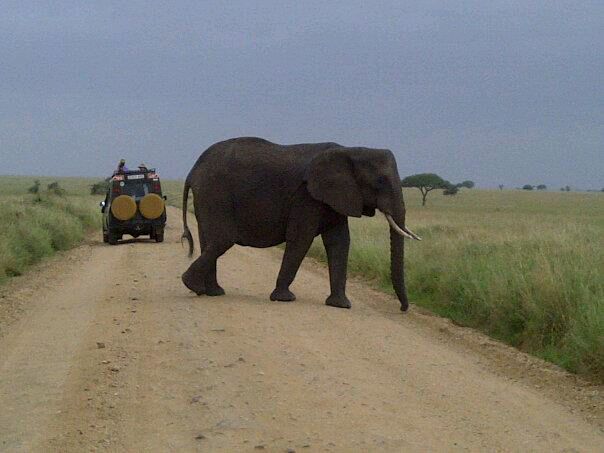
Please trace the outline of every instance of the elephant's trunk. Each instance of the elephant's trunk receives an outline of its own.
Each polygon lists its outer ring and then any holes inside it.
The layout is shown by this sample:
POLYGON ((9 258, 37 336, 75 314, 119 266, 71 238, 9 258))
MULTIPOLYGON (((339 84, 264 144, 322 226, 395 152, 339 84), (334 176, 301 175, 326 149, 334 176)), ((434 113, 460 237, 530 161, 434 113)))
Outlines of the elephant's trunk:
MULTIPOLYGON (((401 311, 407 311, 409 304, 405 285, 404 270, 404 240, 403 235, 396 230, 395 226, 391 224, 390 229, 391 261, 391 279, 393 287, 401 304, 401 311)), ((400 197, 395 197, 394 215, 391 217, 396 225, 401 229, 405 231, 405 210, 401 195, 400 197)))

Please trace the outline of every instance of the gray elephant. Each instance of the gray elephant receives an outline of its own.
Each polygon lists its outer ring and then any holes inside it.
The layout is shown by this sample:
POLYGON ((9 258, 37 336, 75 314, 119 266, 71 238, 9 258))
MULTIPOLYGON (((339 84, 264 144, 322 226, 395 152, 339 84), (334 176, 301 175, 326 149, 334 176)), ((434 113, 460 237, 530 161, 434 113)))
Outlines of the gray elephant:
POLYGON ((183 238, 188 241, 190 257, 194 247, 193 238, 187 224, 188 192, 193 191, 195 213, 198 223, 201 254, 182 276, 183 284, 198 295, 218 296, 225 294, 216 279, 216 260, 235 244, 264 248, 286 242, 282 264, 271 300, 292 301, 296 298, 289 288, 314 238, 321 235, 327 254, 331 292, 325 304, 336 307, 350 308, 351 304, 345 293, 349 242, 348 217, 374 216, 376 208, 384 213, 390 225, 392 283, 404 312, 408 307, 403 265, 404 254, 403 237, 421 239, 405 226, 405 209, 396 162, 391 150, 344 147, 336 143, 279 145, 260 138, 242 137, 215 143, 200 156, 186 179, 183 195, 183 238))

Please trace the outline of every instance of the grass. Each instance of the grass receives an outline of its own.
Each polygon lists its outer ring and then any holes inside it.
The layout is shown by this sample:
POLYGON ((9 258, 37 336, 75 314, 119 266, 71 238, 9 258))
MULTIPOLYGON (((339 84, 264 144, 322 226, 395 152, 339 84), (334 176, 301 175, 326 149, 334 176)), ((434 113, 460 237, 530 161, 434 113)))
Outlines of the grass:
POLYGON ((46 186, 57 179, 49 178, 4 177, 0 178, 0 283, 13 276, 21 275, 28 267, 59 250, 67 250, 82 242, 87 230, 101 226, 97 199, 87 195, 90 180, 75 178, 61 178, 58 185, 67 191, 63 197, 46 193, 46 186), (42 189, 40 197, 27 193, 27 189, 32 186, 35 179, 40 179, 42 189))
MULTIPOLYGON (((417 189, 405 189, 408 225, 425 239, 421 242, 406 242, 406 277, 411 301, 462 325, 474 327, 500 340, 580 374, 588 375, 604 381, 604 193, 586 193, 462 190, 458 196, 445 197, 439 192, 430 193, 426 207, 421 207, 421 197, 417 189)), ((60 185, 67 190, 66 198, 54 197, 37 204, 24 194, 35 178, 0 177, 0 227, 0 277, 20 272, 31 263, 51 253, 75 245, 83 236, 85 228, 99 223, 98 202, 102 197, 86 197, 89 187, 96 179, 61 178, 60 185), (11 247, 16 243, 21 244, 18 254, 11 247), (7 272, 6 262, 12 263, 7 272)), ((388 225, 378 214, 375 218, 350 219, 352 240, 349 264, 350 273, 363 277, 384 291, 391 292, 388 225)), ((181 207, 182 181, 163 180, 162 186, 170 204, 181 207)), ((322 261, 327 260, 321 242, 317 239, 308 254, 322 261)), ((54 178, 40 178, 43 188, 54 178)))
MULTIPOLYGON (((104 197, 100 195, 90 196, 90 186, 103 178, 65 178, 43 177, 0 176, 0 285, 10 277, 23 274, 29 266, 61 250, 67 250, 81 243, 88 231, 92 229, 99 229, 101 224, 100 208, 98 204, 104 197), (47 193, 47 186, 55 181, 59 181, 59 186, 66 191, 64 196, 58 196, 47 193), (40 200, 34 195, 28 193, 28 189, 33 186, 36 179, 40 181, 41 195, 40 200)), ((162 181, 166 189, 168 201, 179 206, 182 194, 182 183, 178 181, 162 181)))
MULTIPOLYGON (((604 379, 604 196, 596 193, 528 193, 516 191, 490 191, 466 190, 452 199, 437 193, 431 194, 426 207, 422 208, 419 194, 410 189, 405 191, 408 225, 424 239, 422 243, 406 241, 406 272, 409 295, 412 301, 462 325, 474 327, 506 343, 555 363, 571 371, 604 379)), ((352 246, 349 265, 352 273, 367 277, 384 290, 390 292, 388 227, 384 219, 377 217, 370 219, 351 219, 352 246)), ((309 254, 325 262, 326 258, 320 241, 315 241, 309 254)))

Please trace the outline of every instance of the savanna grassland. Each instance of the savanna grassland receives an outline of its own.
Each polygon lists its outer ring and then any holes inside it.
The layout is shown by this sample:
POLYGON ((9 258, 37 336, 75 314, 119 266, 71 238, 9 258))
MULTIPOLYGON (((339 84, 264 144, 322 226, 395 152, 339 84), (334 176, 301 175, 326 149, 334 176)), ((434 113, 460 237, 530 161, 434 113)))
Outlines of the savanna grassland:
POLYGON ((28 267, 59 250, 66 250, 80 243, 84 238, 87 230, 100 227, 100 218, 98 214, 98 197, 89 196, 90 186, 94 180, 75 178, 48 178, 0 176, 0 284, 9 277, 22 274, 28 267), (28 193, 28 189, 34 185, 34 180, 40 180, 39 194, 28 193), (59 181, 58 192, 48 190, 48 184, 59 181))
MULTIPOLYGON (((99 182, 103 178, 65 178, 26 176, 0 176, 0 284, 8 278, 22 274, 28 267, 59 250, 66 250, 80 244, 88 231, 100 229, 101 221, 99 202, 104 199, 104 195, 90 195, 91 185, 99 182), (39 196, 28 192, 37 179, 40 183, 39 196), (60 195, 48 190, 48 184, 59 182, 60 195)), ((178 181, 164 181, 169 202, 179 206, 182 195, 182 183, 178 181)))
MULTIPOLYGON (((408 226, 423 238, 422 242, 406 241, 406 280, 411 301, 459 324, 476 328, 500 340, 557 364, 571 371, 604 379, 604 194, 597 193, 462 190, 457 196, 446 197, 439 191, 432 192, 425 207, 421 207, 421 197, 418 189, 404 189, 408 226)), ((35 202, 33 195, 26 192, 36 178, 0 177, 0 279, 23 272, 28 265, 58 250, 68 249, 82 240, 88 228, 99 226, 98 202, 104 197, 88 195, 90 186, 96 179, 60 178, 59 182, 66 196, 42 195, 42 202, 35 202)), ((388 227, 384 217, 378 214, 373 218, 350 219, 352 241, 349 264, 350 273, 364 278, 384 291, 391 292, 388 227)), ((163 180, 162 186, 170 204, 181 207, 183 182, 163 180)), ((308 254, 322 261, 327 260, 321 241, 317 239, 308 254)), ((40 178, 42 193, 53 178, 40 178)))
MULTIPOLYGON (((441 192, 430 193, 427 206, 422 207, 418 189, 405 189, 408 227, 424 238, 422 242, 406 241, 406 278, 411 301, 460 324, 477 328, 498 339, 578 373, 604 378, 604 194, 509 191, 463 190, 455 197, 444 197, 441 192)), ((390 291, 388 226, 381 215, 372 218, 350 219, 352 242, 349 264, 351 272, 366 277, 386 291, 390 291)), ((325 253, 320 241, 315 241, 310 254, 325 262, 325 253)))

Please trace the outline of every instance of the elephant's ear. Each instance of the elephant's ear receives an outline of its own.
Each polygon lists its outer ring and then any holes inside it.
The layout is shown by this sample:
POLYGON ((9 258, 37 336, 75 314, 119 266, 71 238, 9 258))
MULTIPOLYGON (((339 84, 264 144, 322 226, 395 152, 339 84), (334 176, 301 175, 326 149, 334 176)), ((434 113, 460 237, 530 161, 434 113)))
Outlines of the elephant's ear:
POLYGON ((361 217, 363 208, 362 196, 355 177, 353 162, 344 150, 327 150, 315 157, 310 164, 306 174, 307 187, 312 197, 327 204, 340 214, 348 216, 361 217))

